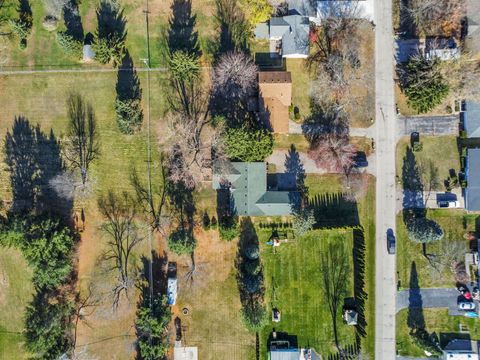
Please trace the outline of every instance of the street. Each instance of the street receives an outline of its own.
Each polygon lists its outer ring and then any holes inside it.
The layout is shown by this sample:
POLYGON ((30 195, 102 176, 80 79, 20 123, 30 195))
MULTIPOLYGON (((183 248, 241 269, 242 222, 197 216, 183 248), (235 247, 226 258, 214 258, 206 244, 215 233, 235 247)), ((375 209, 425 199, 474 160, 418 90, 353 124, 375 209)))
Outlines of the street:
POLYGON ((386 235, 387 229, 392 229, 395 233, 396 209, 395 166, 396 124, 393 71, 394 66, 392 15, 392 2, 383 0, 375 0, 375 28, 376 102, 376 176, 376 283, 375 352, 375 360, 392 360, 396 358, 395 343, 396 285, 395 276, 395 265, 396 257, 387 253, 386 235))

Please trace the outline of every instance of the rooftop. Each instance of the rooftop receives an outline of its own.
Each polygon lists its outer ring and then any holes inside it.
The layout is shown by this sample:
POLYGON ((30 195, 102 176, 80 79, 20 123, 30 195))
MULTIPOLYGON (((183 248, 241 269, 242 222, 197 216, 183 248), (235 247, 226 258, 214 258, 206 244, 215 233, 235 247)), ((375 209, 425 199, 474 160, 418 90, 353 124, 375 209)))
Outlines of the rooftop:
POLYGON ((213 188, 217 190, 224 189, 230 191, 231 201, 231 206, 237 215, 244 216, 265 216, 288 215, 291 213, 291 198, 296 189, 290 189, 290 191, 267 191, 267 170, 266 163, 262 162, 255 162, 251 163, 241 162, 227 162, 222 163, 214 162, 213 188))
POLYGON ((466 134, 468 138, 480 138, 480 102, 473 101, 467 100, 465 104, 465 110, 466 110, 463 114, 464 127, 466 134))
POLYGON ((466 171, 467 183, 467 187, 465 191, 465 206, 467 210, 472 211, 480 211, 480 149, 468 149, 467 154, 467 167, 466 171))

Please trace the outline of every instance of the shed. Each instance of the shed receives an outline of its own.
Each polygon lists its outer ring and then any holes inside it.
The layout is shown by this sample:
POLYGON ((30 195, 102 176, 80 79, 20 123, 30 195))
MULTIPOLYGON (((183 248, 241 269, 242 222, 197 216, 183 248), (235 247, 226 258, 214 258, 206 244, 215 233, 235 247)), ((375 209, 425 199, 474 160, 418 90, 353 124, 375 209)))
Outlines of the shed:
POLYGON ((175 278, 168 278, 167 283, 167 304, 170 305, 175 305, 177 296, 177 279, 175 278))
POLYGON ((301 355, 301 353, 299 349, 280 349, 278 350, 271 350, 269 354, 270 356, 270 360, 299 360, 301 355))
POLYGON ((465 206, 466 210, 473 211, 480 211, 480 149, 468 149, 467 154, 467 165, 465 170, 466 174, 467 186, 465 190, 465 206))
POLYGON ((95 57, 95 53, 92 48, 92 45, 88 44, 87 44, 83 46, 83 61, 85 62, 89 62, 93 61, 95 57))
POLYGON ((427 37, 425 43, 425 57, 428 59, 437 58, 443 61, 450 60, 454 60, 460 58, 460 51, 454 38, 434 37, 427 37))
POLYGON ((355 310, 349 309, 348 309, 344 311, 343 318, 344 319, 346 324, 349 325, 357 325, 358 323, 358 314, 355 310))

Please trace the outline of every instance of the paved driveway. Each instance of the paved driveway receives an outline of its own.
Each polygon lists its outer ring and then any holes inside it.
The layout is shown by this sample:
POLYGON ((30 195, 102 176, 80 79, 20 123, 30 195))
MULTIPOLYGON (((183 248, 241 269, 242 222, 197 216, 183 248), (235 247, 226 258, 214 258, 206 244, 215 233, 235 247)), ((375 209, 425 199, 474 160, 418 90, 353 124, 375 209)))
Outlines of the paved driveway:
POLYGON ((455 115, 431 116, 399 116, 397 122, 398 137, 408 136, 413 132, 418 132, 422 135, 459 135, 459 114, 455 115))
POLYGON ((428 288, 424 289, 420 289, 404 290, 397 293, 396 312, 408 308, 447 308, 452 312, 456 312, 457 308, 457 301, 460 293, 455 289, 443 288, 428 288))
POLYGON ((463 209, 465 204, 464 203, 464 198, 462 195, 462 188, 457 188, 453 189, 451 193, 439 192, 432 191, 431 193, 425 191, 423 194, 418 192, 409 190, 404 190, 398 187, 397 192, 397 202, 396 207, 397 213, 405 208, 438 208, 437 200, 448 201, 458 201, 458 208, 463 209))

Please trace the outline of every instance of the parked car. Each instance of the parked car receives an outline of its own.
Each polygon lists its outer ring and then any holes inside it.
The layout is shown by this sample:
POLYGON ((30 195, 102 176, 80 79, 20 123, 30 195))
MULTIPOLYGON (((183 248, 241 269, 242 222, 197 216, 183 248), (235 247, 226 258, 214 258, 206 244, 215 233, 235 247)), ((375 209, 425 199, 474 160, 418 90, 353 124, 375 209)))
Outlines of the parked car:
POLYGON ((396 242, 394 234, 392 229, 388 229, 387 232, 387 250, 389 254, 395 254, 396 248, 396 242))
POLYGON ((437 203, 440 208, 458 208, 460 206, 458 201, 438 201, 437 203))
POLYGON ((358 152, 357 152, 354 158, 354 166, 357 167, 367 167, 368 165, 368 161, 365 152, 360 151, 358 152))
POLYGON ((459 302, 458 304, 458 308, 459 310, 463 310, 467 311, 470 310, 474 310, 475 308, 476 307, 474 302, 459 302))

